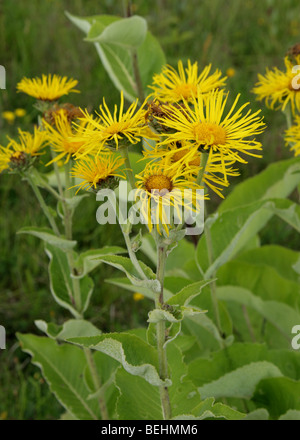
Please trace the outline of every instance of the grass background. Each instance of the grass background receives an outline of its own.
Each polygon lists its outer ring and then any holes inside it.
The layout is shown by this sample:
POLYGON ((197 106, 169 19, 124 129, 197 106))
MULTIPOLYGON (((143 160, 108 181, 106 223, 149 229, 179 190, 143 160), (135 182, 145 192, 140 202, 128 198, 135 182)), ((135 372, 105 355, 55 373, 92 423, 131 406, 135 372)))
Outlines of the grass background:
MULTIPOLYGON (((134 2, 134 12, 145 17, 151 31, 159 40, 165 52, 169 64, 176 66, 178 59, 196 61, 202 66, 209 63, 225 72, 229 68, 235 69, 235 75, 227 81, 232 97, 241 92, 241 102, 250 102, 254 110, 261 108, 268 128, 261 138, 264 148, 264 159, 250 159, 248 166, 241 166, 241 177, 236 179, 233 184, 262 170, 271 162, 290 157, 290 152, 284 147, 282 134, 285 128, 285 117, 279 112, 272 112, 256 101, 251 91, 259 72, 264 72, 267 66, 283 67, 283 58, 288 48, 300 41, 300 17, 298 0, 196 0, 184 0, 177 2, 170 0, 143 0, 134 2)), ((0 350, 0 419, 51 419, 59 417, 61 408, 49 391, 37 369, 29 363, 29 357, 23 354, 16 343, 15 332, 35 332, 34 319, 61 322, 68 316, 53 302, 48 290, 47 259, 38 240, 29 236, 16 236, 17 229, 30 225, 47 225, 28 187, 15 176, 2 175, 0 179, 0 323, 7 328, 7 350, 0 350)), ((65 9, 78 16, 101 14, 123 15, 123 2, 111 0, 25 0, 0 0, 0 63, 6 67, 7 89, 0 91, 0 113, 24 107, 27 113, 24 118, 11 123, 0 117, 0 143, 6 145, 6 135, 14 136, 19 125, 30 130, 38 115, 32 107, 33 100, 25 95, 16 93, 16 84, 24 76, 30 77, 48 73, 71 76, 79 80, 80 95, 71 95, 73 104, 91 108, 97 107, 105 95, 110 104, 118 100, 118 95, 101 64, 93 45, 83 41, 83 34, 69 22, 64 13, 65 9)), ((106 265, 94 274, 96 288, 90 312, 91 321, 105 330, 116 331, 141 325, 145 322, 149 305, 148 301, 134 302, 130 294, 122 294, 115 288, 102 282, 114 273, 106 265)), ((95 217, 96 204, 92 198, 85 202, 84 215, 79 209, 75 220, 74 233, 84 249, 91 243, 95 248, 114 243, 122 245, 120 233, 115 226, 98 227, 95 217)), ((295 249, 299 248, 299 240, 287 225, 273 219, 262 232, 262 242, 282 244, 295 249)), ((210 209, 215 209, 219 201, 214 197, 210 209)))

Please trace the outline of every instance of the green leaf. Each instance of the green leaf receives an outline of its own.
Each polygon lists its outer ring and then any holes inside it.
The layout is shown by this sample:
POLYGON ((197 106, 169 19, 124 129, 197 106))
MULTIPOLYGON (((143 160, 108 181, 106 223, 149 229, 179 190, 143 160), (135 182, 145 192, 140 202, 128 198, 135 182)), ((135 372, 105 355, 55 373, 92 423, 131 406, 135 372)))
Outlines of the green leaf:
MULTIPOLYGON (((275 270, 280 277, 298 283, 300 280, 300 252, 295 251, 281 246, 273 245, 267 245, 239 254, 238 261, 248 263, 257 266, 266 266, 275 270)), ((226 265, 218 272, 218 276, 220 279, 220 273, 224 273, 226 265)), ((272 277, 275 275, 272 272, 272 277)), ((220 284, 226 284, 225 282, 220 284)), ((272 286, 273 291, 274 286, 272 286)))
MULTIPOLYGON (((118 286, 133 293, 138 292, 142 294, 148 298, 154 301, 154 297, 153 292, 150 285, 149 287, 145 287, 145 283, 138 286, 132 284, 130 280, 127 278, 113 278, 109 279, 104 280, 110 284, 118 286)), ((166 300, 172 296, 173 295, 168 289, 164 289, 164 297, 166 300)))
POLYGON ((205 384, 198 388, 202 398, 213 397, 217 398, 224 397, 229 397, 250 399, 254 392, 257 384, 264 378, 275 377, 279 377, 283 375, 276 366, 266 361, 260 362, 253 362, 223 375, 218 379, 206 384, 205 384))
POLYGON ((145 19, 139 16, 133 16, 128 18, 125 18, 115 21, 106 27, 100 22, 96 21, 92 26, 85 41, 112 44, 128 49, 138 48, 145 40, 147 31, 147 23, 145 19))
POLYGON ((192 361, 189 365, 189 376, 195 385, 200 386, 218 379, 224 375, 224 374, 253 362, 266 361, 273 364, 278 367, 282 374, 293 379, 300 379, 300 352, 288 350, 269 350, 265 344, 243 343, 235 343, 229 347, 218 351, 211 354, 210 358, 198 358, 192 361), (198 374, 201 370, 201 375, 198 374))
POLYGON ((300 411, 298 410, 288 410, 285 414, 279 417, 279 420, 300 420, 300 411))
POLYGON ((85 336, 93 336, 101 334, 101 331, 88 321, 81 319, 70 319, 63 324, 59 326, 53 323, 48 323, 42 320, 36 320, 35 323, 38 329, 45 333, 48 336, 53 339, 61 340, 65 340, 72 337, 85 336))
POLYGON ((267 410, 262 408, 259 408, 249 413, 245 416, 243 420, 269 420, 269 414, 267 410))
POLYGON ((197 260, 199 269, 205 278, 210 278, 216 271, 221 266, 238 253, 252 237, 260 231, 274 214, 278 215, 298 230, 300 226, 300 207, 289 200, 273 199, 272 200, 258 201, 251 204, 242 206, 215 214, 206 221, 205 227, 210 228, 211 244, 212 264, 209 264, 207 241, 207 234, 204 234, 199 241, 197 249, 197 260))
MULTIPOLYGON (((83 338, 83 337, 69 339, 70 342, 104 353, 121 363, 124 369, 130 374, 139 376, 143 378, 152 385, 157 386, 164 384, 164 383, 160 378, 158 372, 158 360, 156 350, 151 346, 135 335, 123 333, 112 333, 99 336, 83 338)), ((169 381, 165 381, 165 384, 170 385, 169 381)))
POLYGON ((167 302, 167 304, 172 305, 186 306, 196 297, 200 294, 202 289, 209 284, 215 280, 204 280, 186 286, 176 294, 170 298, 167 302))
POLYGON ((100 249, 95 249, 87 251, 79 255, 79 256, 75 262, 75 266, 78 273, 76 277, 81 278, 89 273, 102 263, 99 259, 98 261, 97 258, 107 255, 114 255, 127 252, 125 249, 117 246, 106 246, 100 249))
POLYGON ((147 280, 141 280, 133 264, 129 258, 115 255, 96 257, 94 261, 103 262, 112 266, 120 270, 125 273, 127 277, 131 282, 134 286, 145 287, 151 289, 155 292, 158 292, 160 289, 160 285, 156 278, 155 274, 153 273, 152 269, 142 262, 139 262, 142 269, 147 277, 147 280))
MULTIPOLYGON (((146 37, 138 41, 138 35, 133 34, 130 26, 126 26, 129 19, 123 19, 113 16, 99 16, 80 18, 67 13, 67 17, 80 29, 87 34, 90 32, 89 37, 101 36, 99 41, 94 42, 95 47, 99 55, 103 65, 115 86, 119 91, 123 90, 125 97, 130 101, 134 101, 138 94, 135 83, 132 61, 132 46, 141 43, 137 49, 137 58, 141 79, 145 94, 148 94, 147 87, 152 81, 153 73, 158 73, 166 62, 164 54, 156 38, 149 32, 146 33, 146 37), (126 45, 121 45, 120 34, 120 30, 123 35, 126 45), (126 36, 121 28, 125 25, 126 27, 126 36), (105 38, 100 39, 104 34, 105 38)), ((141 17, 132 18, 139 27, 139 36, 143 36, 145 29, 145 23, 141 17)))
POLYGON ((25 335, 17 334, 22 350, 28 353, 32 356, 32 362, 40 368, 51 390, 59 401, 71 416, 77 419, 83 420, 96 419, 100 418, 98 402, 92 400, 88 401, 87 399, 90 392, 82 379, 86 363, 84 352, 79 348, 69 344, 59 345, 52 339, 45 337, 39 337, 29 334, 25 335))
POLYGON ((266 408, 269 412, 272 419, 277 419, 282 415, 286 414, 290 409, 300 411, 300 381, 295 381, 289 378, 283 377, 278 377, 276 378, 266 378, 259 383, 258 384, 253 397, 254 402, 258 405, 266 408))
POLYGON ((49 244, 65 251, 70 250, 74 248, 77 242, 75 241, 67 240, 63 238, 57 236, 53 233, 51 229, 46 228, 30 227, 24 227, 18 231, 18 234, 29 234, 37 237, 49 244))
POLYGON ((291 337, 291 330, 293 326, 299 324, 300 320, 300 313, 286 304, 275 301, 264 301, 259 297, 255 295, 248 290, 240 287, 232 286, 223 286, 217 288, 217 295, 219 300, 226 301, 232 301, 254 309, 255 310, 276 328, 290 341, 291 337))
POLYGON ((265 170, 253 177, 246 180, 235 186, 233 190, 222 203, 219 208, 220 214, 226 210, 234 208, 260 200, 271 198, 286 198, 300 182, 300 174, 296 172, 300 170, 299 160, 296 158, 280 161, 270 164, 265 170))
MULTIPOLYGON (((121 393, 118 401, 117 410, 120 420, 130 420, 134 419, 139 420, 163 420, 161 407, 159 389, 156 387, 151 386, 140 378, 131 376, 122 370, 118 370, 116 377, 116 384, 121 393)), ((167 350, 168 360, 172 385, 168 387, 172 412, 172 416, 175 417, 185 411, 190 412, 201 403, 200 396, 196 389, 186 376, 187 372, 186 366, 182 360, 182 353, 175 344, 169 344, 167 350)))
POLYGON ((56 302, 61 306, 69 310, 75 318, 80 318, 80 312, 82 313, 87 309, 94 286, 92 279, 86 276, 80 279, 81 302, 82 306, 80 311, 76 310, 74 302, 73 281, 70 272, 67 256, 62 250, 49 244, 48 244, 45 249, 50 261, 49 267, 50 287, 51 292, 56 302))

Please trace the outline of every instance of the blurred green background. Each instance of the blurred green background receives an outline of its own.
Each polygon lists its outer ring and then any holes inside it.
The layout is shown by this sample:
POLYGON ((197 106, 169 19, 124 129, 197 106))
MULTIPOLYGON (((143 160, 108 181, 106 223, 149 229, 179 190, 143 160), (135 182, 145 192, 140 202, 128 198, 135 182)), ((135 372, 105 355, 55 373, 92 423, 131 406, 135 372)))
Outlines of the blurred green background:
MULTIPOLYGON (((158 38, 165 52, 169 64, 176 66, 179 59, 197 61, 201 67, 209 63, 225 72, 230 68, 233 75, 227 83, 232 96, 241 93, 241 102, 250 102, 254 110, 261 108, 268 128, 261 138, 264 148, 264 159, 249 159, 249 164, 241 167, 241 177, 234 180, 233 184, 262 170, 271 162, 290 157, 291 153, 284 147, 283 138, 286 118, 279 112, 272 112, 256 101, 251 91, 259 72, 263 73, 267 66, 283 67, 283 58, 288 48, 300 41, 300 11, 299 0, 201 0, 184 0, 177 2, 170 0, 141 0, 133 3, 134 12, 146 18, 151 32, 158 38)), ((29 363, 29 357, 21 353, 16 343, 15 332, 36 332, 34 319, 61 322, 67 317, 55 304, 48 290, 47 259, 41 243, 33 237, 15 235, 21 227, 31 225, 47 225, 29 188, 15 176, 3 175, 0 179, 0 323, 7 328, 7 351, 0 350, 0 419, 52 419, 60 416, 61 408, 49 391, 37 369, 29 363)), ((23 76, 34 77, 48 72, 78 78, 81 94, 72 95, 72 102, 83 107, 96 108, 105 96, 110 104, 118 101, 119 94, 111 83, 92 44, 83 41, 83 34, 69 22, 64 14, 65 10, 79 16, 99 14, 124 15, 123 2, 111 0, 26 0, 0 0, 0 64, 6 67, 7 89, 0 91, 0 114, 20 108, 26 109, 26 116, 10 120, 0 117, 0 144, 7 145, 6 135, 14 136, 19 126, 29 130, 36 121, 37 113, 32 107, 33 99, 23 94, 16 94, 16 84, 23 76)), ((146 299, 136 302, 131 295, 104 283, 103 279, 110 277, 114 273, 106 265, 94 274, 96 289, 88 317, 103 330, 116 331, 143 325, 150 305, 146 299)), ((113 226, 100 227, 95 219, 96 203, 92 198, 85 202, 84 210, 78 210, 73 232, 83 248, 113 244, 123 245, 118 228, 113 226)), ((274 218, 261 233, 262 242, 282 244, 295 249, 299 249, 299 239, 289 228, 274 218)), ((209 211, 217 207, 219 200, 213 196, 209 211)))

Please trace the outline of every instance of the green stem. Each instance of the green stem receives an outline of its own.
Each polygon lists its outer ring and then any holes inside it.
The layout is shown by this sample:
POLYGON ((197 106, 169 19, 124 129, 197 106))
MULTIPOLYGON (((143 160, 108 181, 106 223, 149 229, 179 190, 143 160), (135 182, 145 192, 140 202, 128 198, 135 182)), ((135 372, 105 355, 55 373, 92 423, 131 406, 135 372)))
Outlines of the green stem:
POLYGON ((135 180, 132 169, 128 153, 128 147, 124 147, 119 149, 120 154, 125 160, 125 164, 126 170, 125 170, 127 178, 127 179, 129 182, 132 189, 136 188, 135 187, 135 180))
MULTIPOLYGON (((219 311, 217 295, 216 290, 216 281, 214 281, 210 283, 210 288, 213 307, 217 327, 221 336, 223 336, 223 333, 221 325, 221 321, 219 311)), ((205 232, 204 232, 206 240, 208 257, 209 264, 210 266, 213 262, 213 251, 211 235, 210 227, 209 226, 205 227, 205 232)), ((214 278, 215 274, 213 274, 214 278)))
MULTIPOLYGON (((168 364, 165 344, 166 340, 166 332, 165 321, 159 321, 156 326, 157 347, 159 363, 159 369, 160 377, 163 381, 167 380, 169 376, 168 369, 168 364)), ((158 258, 157 271, 157 279, 160 283, 161 287, 161 292, 157 295, 155 303, 156 308, 162 308, 164 301, 163 295, 164 287, 164 279, 166 258, 167 256, 166 252, 166 248, 159 239, 157 245, 158 258)), ((160 388, 160 395, 163 414, 165 420, 169 420, 171 417, 171 408, 168 387, 162 385, 160 388)))
POLYGON ((147 277, 142 269, 134 251, 133 250, 129 232, 128 231, 128 224, 123 224, 123 219, 121 211, 120 213, 119 204, 117 199, 117 197, 115 201, 116 203, 116 215, 118 219, 121 230, 126 244, 127 249, 130 259, 141 278, 145 280, 147 279, 147 277))
POLYGON ((138 51, 134 50, 132 52, 132 61, 134 76, 136 85, 136 89, 138 97, 141 103, 143 103, 145 99, 145 96, 139 67, 138 62, 137 52, 138 51))
POLYGON ((209 155, 209 153, 206 153, 202 152, 201 155, 201 167, 199 170, 196 182, 199 186, 203 185, 203 179, 207 164, 209 155))
MULTIPOLYGON (((145 98, 140 71, 138 63, 138 59, 137 52, 134 48, 131 52, 132 62, 133 71, 134 75, 136 90, 137 95, 140 101, 144 102, 145 98)), ((132 7, 131 0, 123 0, 123 4, 124 16, 128 18, 132 16, 132 7)))
POLYGON ((286 119, 287 123, 287 127, 290 128, 292 125, 292 118, 291 109, 290 105, 287 105, 284 111, 284 112, 286 119))
POLYGON ((91 350, 87 348, 84 348, 84 351, 85 355, 91 374, 92 378, 95 388, 98 393, 98 401, 102 420, 109 420, 109 416, 105 400, 105 397, 103 392, 101 389, 101 383, 97 370, 96 366, 91 350))
POLYGON ((60 236, 60 233, 54 218, 51 213, 46 203, 45 202, 43 197, 39 189, 31 175, 29 173, 25 175, 30 184, 39 202, 41 207, 49 222, 51 226, 51 227, 56 235, 60 236))

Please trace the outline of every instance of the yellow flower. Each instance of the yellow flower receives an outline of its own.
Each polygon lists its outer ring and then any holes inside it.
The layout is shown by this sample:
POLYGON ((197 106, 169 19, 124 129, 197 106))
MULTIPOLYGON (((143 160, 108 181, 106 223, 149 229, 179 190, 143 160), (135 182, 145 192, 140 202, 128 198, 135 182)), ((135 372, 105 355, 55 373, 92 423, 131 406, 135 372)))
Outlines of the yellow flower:
POLYGON ((15 116, 20 117, 20 118, 25 116, 26 114, 26 110, 22 108, 18 108, 16 109, 15 110, 15 116))
POLYGON ((82 179, 84 181, 74 186, 79 186, 77 193, 81 189, 91 189, 89 188, 100 189, 106 187, 111 187, 116 179, 114 178, 125 178, 124 172, 120 168, 126 160, 110 152, 94 157, 90 157, 88 156, 83 159, 76 161, 71 172, 72 176, 82 179))
POLYGON ((164 117, 162 121, 165 126, 173 130, 173 132, 161 134, 164 139, 161 143, 162 145, 176 142, 189 141, 201 152, 208 152, 210 163, 213 155, 217 153, 222 165, 222 172, 227 183, 227 176, 225 162, 227 160, 237 161, 247 163, 245 160, 240 157, 240 153, 260 157, 251 150, 262 150, 261 143, 249 138, 261 133, 264 129, 265 125, 259 116, 260 110, 253 114, 250 109, 243 117, 242 111, 249 103, 242 105, 239 109, 235 110, 240 95, 238 95, 228 113, 224 115, 228 95, 221 91, 215 91, 210 93, 206 99, 198 92, 197 98, 193 97, 191 108, 185 100, 185 112, 175 107, 169 109, 168 117, 164 117))
POLYGON ((171 217, 171 208, 174 208, 174 212, 177 216, 179 222, 182 222, 182 207, 188 211, 198 211, 200 208, 200 200, 205 198, 196 194, 195 190, 200 189, 199 185, 189 179, 190 174, 189 170, 184 170, 182 166, 174 167, 170 166, 170 162, 166 159, 158 163, 148 163, 145 168, 140 174, 136 175, 137 183, 136 199, 139 199, 139 207, 142 219, 148 226, 150 233, 155 223, 159 234, 162 228, 169 234, 169 229, 173 227, 174 223, 171 217))
POLYGON ((13 123, 15 119, 15 115, 14 112, 10 111, 4 111, 3 113, 2 111, 2 116, 7 122, 12 123, 13 123))
POLYGON ((133 295, 134 302, 135 301, 137 302, 144 299, 144 295, 138 292, 135 292, 133 295))
POLYGON ((296 116, 294 125, 289 128, 285 133, 285 142, 287 146, 290 146, 290 150, 293 151, 295 156, 299 156, 300 154, 300 116, 296 116))
POLYGON ((222 74, 218 69, 210 76, 211 64, 205 67, 202 72, 198 72, 198 63, 196 62, 192 64, 188 59, 188 66, 184 69, 182 61, 178 61, 178 72, 172 67, 168 65, 164 67, 160 74, 155 74, 153 78, 153 85, 149 87, 154 90, 154 94, 157 99, 164 102, 177 102, 183 99, 187 101, 193 100, 193 96, 200 92, 201 94, 205 94, 213 90, 225 86, 226 77, 221 78, 222 74))
POLYGON ((227 78, 228 77, 230 78, 233 77, 235 74, 236 73, 234 68, 228 68, 226 71, 227 78))
POLYGON ((83 151, 80 151, 79 158, 83 155, 88 154, 96 148, 99 152, 105 146, 114 149, 132 144, 136 144, 143 136, 148 137, 150 136, 149 128, 146 124, 145 117, 146 112, 143 108, 145 103, 137 111, 138 100, 131 104, 126 112, 124 112, 124 102, 123 91, 121 94, 120 109, 115 105, 113 115, 109 109, 103 97, 103 106, 100 104, 100 113, 95 112, 100 119, 95 119, 87 110, 83 111, 84 117, 80 120, 90 125, 85 130, 83 142, 83 151))
POLYGON ((0 147, 0 171, 7 169, 26 166, 30 163, 30 159, 41 154, 41 150, 46 146, 47 142, 47 137, 45 132, 36 127, 34 129, 34 133, 27 132, 20 129, 18 130, 19 136, 18 140, 8 138, 10 142, 7 147, 0 147))
POLYGON ((43 73, 42 78, 36 77, 31 79, 24 77, 17 85, 17 89, 19 92, 23 92, 39 100, 46 101, 54 101, 58 100, 61 96, 66 95, 72 92, 75 93, 80 93, 79 91, 73 88, 78 84, 78 81, 72 78, 68 79, 66 76, 62 77, 55 74, 53 75, 49 74, 45 76, 43 73))
MULTIPOLYGON (((183 166, 183 168, 190 171, 190 180, 195 180, 201 168, 201 159, 202 153, 193 148, 192 145, 186 142, 182 143, 170 144, 166 146, 161 146, 158 144, 154 149, 144 152, 145 157, 153 160, 169 158, 171 167, 183 166)), ((221 187, 228 187, 229 183, 221 176, 218 174, 223 174, 223 169, 219 155, 214 154, 207 163, 203 177, 203 183, 221 197, 224 198, 221 187)), ((235 161, 225 159, 226 175, 234 176, 238 176, 239 174, 237 170, 231 167, 235 161)))
POLYGON ((64 158, 65 159, 65 163, 69 162, 70 158, 74 157, 81 148, 83 144, 83 138, 84 132, 87 126, 87 122, 83 122, 77 125, 77 130, 75 131, 72 124, 70 122, 66 113, 62 109, 54 115, 54 127, 43 119, 43 125, 47 134, 47 137, 51 146, 56 153, 58 153, 54 159, 47 164, 48 166, 55 161, 57 162, 64 158))
POLYGON ((289 102, 291 105, 292 112, 295 113, 295 109, 300 112, 300 82, 296 75, 299 75, 299 71, 292 71, 293 67, 300 64, 300 55, 297 55, 293 64, 286 56, 284 61, 286 69, 284 72, 275 67, 271 70, 267 69, 265 76, 258 74, 258 81, 252 91, 257 95, 257 100, 261 101, 265 100, 266 105, 270 108, 274 110, 280 109, 284 111, 289 102))

